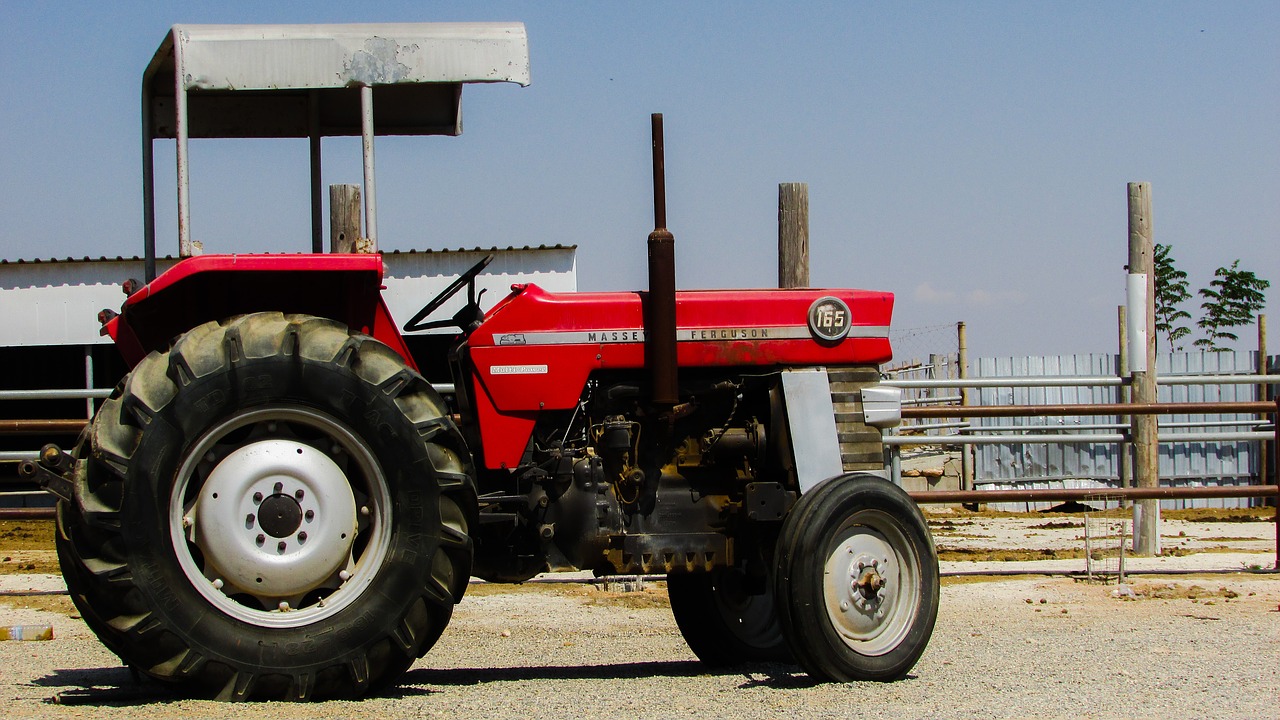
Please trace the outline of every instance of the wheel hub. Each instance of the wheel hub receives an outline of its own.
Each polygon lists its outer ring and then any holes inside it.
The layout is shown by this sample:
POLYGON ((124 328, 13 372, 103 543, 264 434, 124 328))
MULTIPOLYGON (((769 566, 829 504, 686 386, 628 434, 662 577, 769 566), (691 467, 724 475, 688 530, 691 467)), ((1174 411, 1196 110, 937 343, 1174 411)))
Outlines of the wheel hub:
POLYGON ((303 512, 298 502, 292 497, 282 494, 277 494, 265 499, 259 507, 258 520, 262 528, 271 536, 277 538, 283 538, 294 534, 302 524, 303 518, 303 512))
POLYGON ((861 594, 865 599, 874 599, 879 591, 885 586, 885 579, 874 569, 868 569, 855 581, 852 584, 852 588, 861 594))
POLYGON ((295 598, 324 583, 348 563, 357 528, 357 505, 345 474, 332 459, 310 445, 291 440, 271 439, 245 444, 218 461, 201 490, 193 512, 183 521, 194 525, 194 538, 206 561, 205 573, 225 594, 240 591, 267 598, 295 598))
POLYGON ((913 560, 901 552, 907 543, 888 517, 877 511, 864 511, 847 520, 838 542, 828 556, 824 568, 824 594, 828 615, 835 629, 846 643, 862 654, 879 655, 892 649, 909 626, 917 605, 918 577, 913 560))

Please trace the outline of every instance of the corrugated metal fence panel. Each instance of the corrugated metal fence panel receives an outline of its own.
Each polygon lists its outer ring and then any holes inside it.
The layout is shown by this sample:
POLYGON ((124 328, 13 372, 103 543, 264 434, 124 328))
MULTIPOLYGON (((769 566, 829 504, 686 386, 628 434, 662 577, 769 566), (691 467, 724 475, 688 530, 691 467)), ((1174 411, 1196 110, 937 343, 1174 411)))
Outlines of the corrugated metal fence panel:
MULTIPOLYGON (((1248 442, 1213 442, 1162 444, 1160 448, 1159 475, 1177 485, 1246 485, 1258 472, 1258 461, 1254 443, 1248 442)), ((1163 354, 1157 358, 1157 375, 1226 374, 1251 374, 1257 368, 1257 353, 1202 353, 1163 354)), ((1256 385, 1178 385, 1159 387, 1157 397, 1160 402, 1252 401, 1263 397, 1256 385)), ((1251 421, 1254 416, 1240 414, 1198 415, 1164 416, 1161 423, 1251 421)), ((1168 501, 1162 504, 1167 507, 1228 507, 1249 506, 1248 499, 1229 499, 1225 501, 1203 500, 1168 501)), ((1245 424, 1227 427, 1213 426, 1178 427, 1169 431, 1190 432, 1249 429, 1245 424)))
MULTIPOLYGON (((1096 443, 1064 444, 1011 443, 974 446, 976 489, 995 489, 1083 487, 1115 487, 1119 485, 1119 445, 1096 443)), ((1254 442, 1200 442, 1196 443, 1165 443, 1160 446, 1160 475, 1165 484, 1194 486, 1248 484, 1258 471, 1254 442)), ((1038 357, 986 358, 977 360, 974 377, 1094 376, 1117 375, 1117 358, 1109 353, 1038 357)), ((1114 403, 1122 401, 1119 387, 1064 387, 1060 388, 981 388, 977 393, 977 405, 1114 403)), ((1160 354, 1157 359, 1158 375, 1213 374, 1251 374, 1257 366, 1257 353, 1199 353, 1160 354)), ((1115 425, 1119 419, 1113 416, 1049 418, 974 418, 972 427, 1025 426, 1029 435, 1038 427, 1050 432, 1088 431, 1105 432, 1114 430, 1088 426, 1115 425)), ((1180 385, 1159 387, 1159 402, 1199 402, 1261 399, 1260 391, 1253 385, 1180 385)), ((1245 421, 1253 418, 1245 415, 1161 416, 1161 423, 1245 421)), ((1250 499, 1162 501, 1163 507, 1249 506, 1250 499)), ((1246 426, 1222 426, 1178 427, 1166 432, 1195 432, 1214 429, 1243 430, 1246 426)), ((1014 510, 1044 508, 1055 503, 1027 504, 1017 503, 1000 508, 1014 510)))
MULTIPOLYGON (((977 484, 996 483, 992 487, 1022 487, 1027 480, 1104 479, 1118 476, 1117 452, 1114 446, 1093 443, 1071 444, 1012 443, 976 446, 975 480, 977 484)), ((1061 356, 1004 358, 985 358, 977 360, 976 377, 1056 376, 1094 376, 1115 374, 1115 362, 1112 356, 1103 353, 1061 356)), ((978 391, 978 405, 1029 405, 1116 402, 1116 388, 1084 387, 1050 387, 1046 388, 983 388, 978 391)), ((1029 435, 1044 432, 1097 431, 1089 426, 1116 422, 1114 416, 1094 417, 1024 418, 975 418, 971 420, 973 428, 1014 425, 1029 435)))

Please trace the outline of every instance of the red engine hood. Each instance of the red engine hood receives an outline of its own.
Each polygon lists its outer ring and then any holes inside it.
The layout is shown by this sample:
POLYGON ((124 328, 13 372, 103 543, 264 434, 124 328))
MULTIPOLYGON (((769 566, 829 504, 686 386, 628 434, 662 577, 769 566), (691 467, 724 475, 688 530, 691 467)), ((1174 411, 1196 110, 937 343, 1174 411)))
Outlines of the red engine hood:
MULTIPOLYGON (((892 358, 888 335, 893 302, 891 293, 844 289, 804 289, 800 290, 710 290, 677 292, 677 339, 681 366, 882 363, 892 358), (807 326, 810 307, 824 296, 841 299, 851 310, 851 327, 846 337, 836 342, 819 341, 807 326)), ((468 340, 471 347, 566 349, 586 345, 602 353, 600 367, 643 367, 643 292, 584 293, 551 294, 534 285, 516 285, 511 295, 490 311, 484 323, 468 340)))
MULTIPOLYGON (((550 294, 535 285, 516 285, 512 293, 489 312, 483 324, 468 339, 484 440, 487 467, 511 466, 522 451, 538 411, 573 408, 592 371, 644 368, 643 292, 550 294)), ((892 358, 888 334, 893 302, 891 293, 844 289, 807 289, 799 290, 718 290, 677 292, 677 355, 680 368, 821 366, 882 363, 892 358), (838 341, 821 340, 809 329, 809 312, 818 300, 836 297, 848 307, 851 322, 846 335, 838 341)))

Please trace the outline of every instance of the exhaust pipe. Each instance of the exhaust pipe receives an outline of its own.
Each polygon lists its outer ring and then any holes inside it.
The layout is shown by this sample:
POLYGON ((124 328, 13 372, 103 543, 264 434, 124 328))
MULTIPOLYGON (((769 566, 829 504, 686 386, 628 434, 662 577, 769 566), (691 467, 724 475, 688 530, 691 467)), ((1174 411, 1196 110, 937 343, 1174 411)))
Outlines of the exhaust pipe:
POLYGON ((655 229, 648 235, 648 273, 649 277, 645 324, 645 361, 650 373, 651 401, 656 406, 670 409, 678 403, 674 238, 666 226, 665 168, 662 113, 654 113, 651 117, 652 131, 654 203, 655 229))

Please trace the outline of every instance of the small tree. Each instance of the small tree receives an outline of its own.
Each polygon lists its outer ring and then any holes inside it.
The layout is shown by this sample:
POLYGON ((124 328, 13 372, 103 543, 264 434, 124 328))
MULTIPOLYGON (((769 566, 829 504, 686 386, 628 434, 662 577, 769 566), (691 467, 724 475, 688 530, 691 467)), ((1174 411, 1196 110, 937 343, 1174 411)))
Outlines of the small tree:
POLYGON ((1253 272, 1238 269, 1238 258, 1229 268, 1221 267, 1215 271, 1215 279, 1211 281, 1210 286, 1199 290, 1200 296, 1205 299, 1201 306, 1205 315, 1196 323, 1205 333, 1205 337, 1195 341, 1194 345, 1213 351, 1224 351, 1229 349, 1218 344, 1224 341, 1234 341, 1239 338, 1229 328, 1247 325, 1253 321, 1256 312, 1264 308, 1265 304, 1264 292, 1270 285, 1269 281, 1258 278, 1253 272))
POLYGON ((1171 246, 1157 243, 1154 247, 1155 287, 1155 328, 1158 334, 1162 334, 1167 338, 1170 351, 1178 351, 1182 349, 1178 341, 1191 333, 1190 329, 1181 322, 1191 320, 1190 314, 1179 308, 1179 304, 1189 299, 1191 295, 1188 289, 1187 273, 1176 268, 1170 254, 1171 246))

